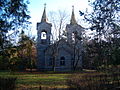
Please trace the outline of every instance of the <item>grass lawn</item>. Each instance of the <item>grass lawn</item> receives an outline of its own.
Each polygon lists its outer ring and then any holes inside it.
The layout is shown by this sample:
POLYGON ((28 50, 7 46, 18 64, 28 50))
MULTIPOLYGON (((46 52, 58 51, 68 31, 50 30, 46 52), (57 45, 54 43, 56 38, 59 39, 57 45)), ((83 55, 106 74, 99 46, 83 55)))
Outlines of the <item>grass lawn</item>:
MULTIPOLYGON (((99 81, 99 78, 100 80, 104 79, 103 81, 105 82, 106 79, 106 82, 110 81, 108 82, 112 83, 110 82, 114 83, 115 81, 115 84, 117 80, 118 83, 119 79, 119 76, 110 76, 106 76, 108 77, 104 76, 105 73, 101 72, 91 71, 83 71, 85 72, 69 73, 61 73, 45 72, 44 73, 38 72, 31 72, 33 73, 27 72, 16 72, 12 73, 8 72, 0 72, 0 77, 17 77, 17 82, 16 80, 17 88, 16 90, 39 90, 40 85, 43 88, 61 88, 61 90, 64 88, 67 88, 68 86, 68 82, 67 84, 68 79, 71 80, 76 83, 76 82, 78 83, 80 83, 76 81, 79 81, 83 79, 83 80, 86 81, 81 83, 85 83, 86 86, 86 82, 89 77, 92 77, 88 75, 92 75, 95 76, 93 80, 99 81), (98 77, 100 75, 102 75, 102 78, 98 77), (85 76, 87 76, 87 80, 86 77, 82 77, 85 76), (71 78, 69 77, 72 76, 71 78), (98 76, 96 76, 97 74, 98 76), (116 77, 116 79, 114 78, 116 77), (81 77, 83 78, 80 78, 81 77), (96 77, 96 80, 95 78, 96 77)), ((49 90, 47 89, 42 89, 45 90, 49 90)), ((109 74, 112 75, 112 74, 109 73, 109 74)), ((117 75, 116 73, 115 75, 117 75)), ((93 79, 89 79, 91 80, 93 79)), ((94 81, 90 81, 92 82, 94 81)))
POLYGON ((55 88, 53 87, 60 88, 65 88, 67 87, 67 83, 68 77, 72 74, 68 73, 47 73, 33 72, 32 73, 26 72, 17 72, 13 73, 7 72, 0 72, 0 76, 5 77, 17 77, 17 87, 32 88, 36 88, 40 86, 45 87, 51 87, 55 88))

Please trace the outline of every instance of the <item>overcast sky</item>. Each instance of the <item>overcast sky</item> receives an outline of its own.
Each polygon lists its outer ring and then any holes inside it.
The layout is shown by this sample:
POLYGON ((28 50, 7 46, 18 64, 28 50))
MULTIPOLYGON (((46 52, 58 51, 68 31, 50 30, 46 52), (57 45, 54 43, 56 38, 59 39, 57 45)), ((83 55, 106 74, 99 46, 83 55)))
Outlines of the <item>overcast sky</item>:
MULTIPOLYGON (((47 4, 46 6, 46 10, 48 14, 50 11, 54 11, 54 12, 58 10, 62 10, 60 11, 64 10, 71 15, 72 7, 74 4, 74 9, 76 18, 79 19, 82 17, 79 15, 79 10, 83 11, 87 10, 85 9, 88 8, 88 0, 29 0, 30 2, 29 6, 28 4, 28 10, 29 8, 31 18, 30 21, 32 22, 32 26, 31 31, 32 31, 32 35, 36 35, 37 34, 36 31, 36 23, 39 22, 40 22, 44 7, 45 2, 47 4)), ((49 18, 48 19, 49 21, 49 18)))

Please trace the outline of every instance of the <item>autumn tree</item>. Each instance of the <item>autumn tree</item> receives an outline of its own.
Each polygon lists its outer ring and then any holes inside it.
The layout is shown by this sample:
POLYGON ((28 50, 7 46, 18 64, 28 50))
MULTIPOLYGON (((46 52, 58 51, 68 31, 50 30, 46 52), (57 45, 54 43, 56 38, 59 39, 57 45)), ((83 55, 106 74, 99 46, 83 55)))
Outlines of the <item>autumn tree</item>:
POLYGON ((35 63, 36 55, 36 51, 34 37, 31 37, 25 34, 23 30, 20 35, 20 37, 18 43, 18 49, 17 54, 18 52, 18 58, 22 59, 21 60, 20 62, 22 62, 20 64, 24 66, 26 68, 30 68, 32 71, 32 68, 35 68, 35 63))
MULTIPOLYGON (((12 46, 13 46, 13 43, 11 42, 12 40, 10 38, 11 35, 9 34, 12 33, 12 35, 17 33, 20 29, 25 28, 26 28, 28 24, 28 20, 30 17, 28 13, 28 11, 27 7, 28 1, 22 0, 0 0, 0 61, 2 62, 3 59, 4 63, 4 64, 9 62, 8 61, 8 60, 10 56, 10 53, 8 53, 8 49, 12 46)), ((7 67, 9 66, 4 66, 7 67)), ((15 38, 14 39, 15 41, 15 38)))

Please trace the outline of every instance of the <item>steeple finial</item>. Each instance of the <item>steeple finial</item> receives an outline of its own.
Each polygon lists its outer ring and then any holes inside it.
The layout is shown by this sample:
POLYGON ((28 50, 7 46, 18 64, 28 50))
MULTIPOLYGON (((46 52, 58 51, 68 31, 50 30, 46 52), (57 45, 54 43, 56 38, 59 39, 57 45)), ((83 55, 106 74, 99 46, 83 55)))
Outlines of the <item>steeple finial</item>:
POLYGON ((74 6, 72 6, 72 13, 71 17, 70 24, 77 24, 75 17, 74 10, 74 6))
POLYGON ((44 9, 43 14, 41 20, 41 22, 47 22, 46 11, 46 2, 44 5, 44 9))

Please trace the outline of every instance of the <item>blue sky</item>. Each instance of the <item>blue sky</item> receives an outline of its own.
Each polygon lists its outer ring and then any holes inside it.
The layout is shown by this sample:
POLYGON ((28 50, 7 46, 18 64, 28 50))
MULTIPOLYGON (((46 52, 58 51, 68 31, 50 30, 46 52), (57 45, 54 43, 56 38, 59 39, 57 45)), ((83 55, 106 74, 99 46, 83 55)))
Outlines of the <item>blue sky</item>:
MULTIPOLYGON (((88 8, 88 0, 29 0, 30 2, 29 6, 28 4, 28 10, 29 8, 31 18, 30 21, 32 22, 32 26, 31 31, 32 31, 32 35, 36 35, 37 34, 36 31, 37 33, 36 28, 36 23, 39 22, 40 22, 44 7, 44 3, 48 4, 46 6, 46 10, 48 14, 51 10, 52 11, 57 12, 57 10, 63 10, 67 11, 67 13, 71 14, 72 8, 73 4, 74 5, 75 13, 76 18, 79 19, 81 18, 79 14, 79 10, 83 11, 87 10, 85 9, 88 8)), ((49 21, 49 18, 48 19, 49 21)))

